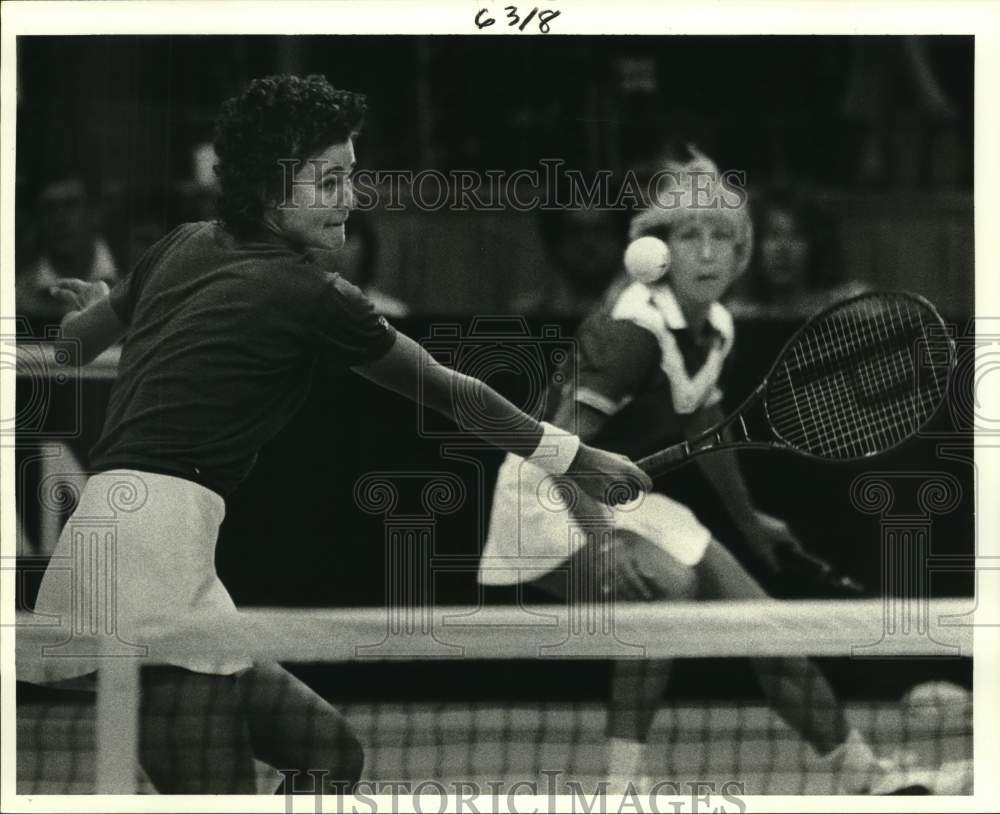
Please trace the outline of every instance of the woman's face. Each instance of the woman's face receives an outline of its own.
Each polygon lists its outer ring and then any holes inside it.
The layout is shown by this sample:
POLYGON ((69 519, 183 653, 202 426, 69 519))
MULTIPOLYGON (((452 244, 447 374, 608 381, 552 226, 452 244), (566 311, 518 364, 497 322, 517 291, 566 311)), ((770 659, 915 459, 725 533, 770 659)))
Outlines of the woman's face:
POLYGON ((711 215, 687 217, 671 229, 667 242, 670 250, 669 282, 681 303, 710 304, 721 297, 739 274, 740 264, 737 241, 738 237, 736 226, 725 218, 711 215))
POLYGON ((776 208, 768 211, 765 215, 760 243, 760 267, 759 272, 768 287, 776 289, 789 289, 802 287, 807 282, 809 244, 794 213, 789 209, 776 208))
POLYGON ((329 250, 342 248, 345 241, 345 224, 354 205, 354 199, 351 175, 355 165, 354 143, 349 140, 331 146, 300 163, 295 171, 291 187, 284 200, 276 204, 267 215, 273 225, 290 240, 305 246, 329 250))

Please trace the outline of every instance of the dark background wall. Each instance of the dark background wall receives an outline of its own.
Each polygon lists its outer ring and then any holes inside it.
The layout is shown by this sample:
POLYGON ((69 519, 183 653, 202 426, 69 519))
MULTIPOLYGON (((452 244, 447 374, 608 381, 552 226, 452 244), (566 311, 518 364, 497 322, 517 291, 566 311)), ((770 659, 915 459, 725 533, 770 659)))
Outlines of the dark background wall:
MULTIPOLYGON (((358 149, 362 168, 374 170, 512 170, 537 168, 540 159, 555 158, 584 171, 607 170, 618 173, 647 164, 664 145, 677 140, 696 142, 723 167, 746 171, 751 189, 792 188, 828 209, 843 253, 841 274, 875 285, 904 283, 959 317, 973 309, 972 163, 974 50, 972 37, 547 37, 543 38, 329 36, 301 37, 20 37, 18 43, 18 266, 30 261, 36 249, 32 205, 43 184, 70 171, 84 175, 96 197, 108 240, 127 265, 130 248, 199 213, 192 196, 193 148, 210 140, 217 105, 252 77, 279 71, 324 73, 333 83, 368 93, 370 112, 358 149)), ((428 213, 372 212, 379 248, 374 275, 379 287, 427 315, 506 311, 553 275, 533 213, 428 213)))

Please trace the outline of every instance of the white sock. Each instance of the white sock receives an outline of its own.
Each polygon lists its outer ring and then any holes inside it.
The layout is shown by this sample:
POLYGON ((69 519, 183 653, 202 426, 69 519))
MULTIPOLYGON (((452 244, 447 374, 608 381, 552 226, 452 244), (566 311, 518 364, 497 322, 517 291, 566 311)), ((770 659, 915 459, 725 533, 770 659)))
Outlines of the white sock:
POLYGON ((610 738, 608 744, 608 777, 636 781, 640 769, 645 744, 637 741, 619 738, 610 738))
POLYGON ((820 767, 833 774, 834 792, 853 794, 859 794, 868 791, 880 773, 879 762, 871 747, 859 732, 852 728, 844 742, 819 760, 820 767))

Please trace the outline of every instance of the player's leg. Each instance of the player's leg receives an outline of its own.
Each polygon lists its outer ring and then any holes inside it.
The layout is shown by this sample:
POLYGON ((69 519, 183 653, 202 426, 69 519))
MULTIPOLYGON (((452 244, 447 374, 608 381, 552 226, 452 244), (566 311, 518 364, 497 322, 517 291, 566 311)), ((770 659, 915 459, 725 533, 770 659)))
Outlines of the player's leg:
MULTIPOLYGON (((299 679, 276 663, 260 663, 239 677, 244 713, 249 726, 254 756, 281 771, 298 771, 298 775, 292 776, 292 793, 314 794, 314 777, 320 780, 324 794, 349 793, 360 777, 364 761, 363 748, 340 713, 328 702, 299 679)), ((287 778, 278 789, 278 794, 286 791, 287 778)))
MULTIPOLYGON (((914 782, 906 768, 891 760, 879 760, 863 736, 849 725, 843 708, 826 679, 811 660, 804 658, 760 658, 750 660, 775 710, 808 741, 821 756, 817 769, 833 776, 834 790, 844 793, 893 793, 903 788, 924 788, 923 781, 914 782)), ((722 545, 713 540, 698 567, 701 597, 707 599, 754 599, 767 597, 766 592, 722 545)))
MULTIPOLYGON (((564 569, 550 573, 533 584, 561 599, 573 601, 569 585, 582 586, 585 595, 605 597, 614 602, 673 600, 677 601, 694 599, 698 581, 693 570, 641 535, 629 530, 618 529, 603 550, 595 546, 584 547, 568 560, 564 569)), ((606 732, 609 739, 609 775, 614 779, 635 780, 639 774, 642 756, 652 723, 671 673, 671 660, 635 658, 617 660, 613 666, 606 732)))
MULTIPOLYGON (((848 734, 848 726, 843 710, 828 682, 812 661, 803 657, 770 658, 763 657, 750 659, 763 689, 776 712, 821 754, 827 754, 844 742, 848 734)), ((763 599, 769 597, 763 589, 722 544, 713 540, 697 568, 699 579, 699 596, 703 599, 763 599)))
POLYGON ((163 794, 254 794, 256 790, 254 765, 249 730, 242 714, 240 694, 235 676, 203 674, 170 665, 143 668, 141 679, 140 720, 140 762, 156 789, 163 794))

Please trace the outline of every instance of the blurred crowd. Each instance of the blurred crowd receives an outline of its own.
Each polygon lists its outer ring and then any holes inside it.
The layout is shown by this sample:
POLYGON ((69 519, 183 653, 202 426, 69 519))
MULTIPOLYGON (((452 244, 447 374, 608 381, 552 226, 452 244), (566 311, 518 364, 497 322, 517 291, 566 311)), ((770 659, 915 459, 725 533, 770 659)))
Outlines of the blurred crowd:
MULTIPOLYGON (((48 291, 60 276, 114 284, 131 269, 145 250, 176 223, 214 218, 214 186, 188 181, 177 185, 160 200, 137 201, 96 196, 80 174, 67 174, 44 185, 18 215, 16 296, 18 313, 37 327, 59 322, 64 308, 48 291)), ((860 281, 851 280, 844 269, 836 219, 802 191, 777 189, 754 191, 751 196, 755 225, 755 250, 749 273, 734 286, 727 304, 738 318, 800 319, 835 299, 864 289, 860 281)), ((530 286, 511 287, 504 309, 510 314, 577 320, 598 304, 606 289, 624 274, 622 263, 631 211, 579 207, 524 214, 541 249, 533 263, 530 286)), ((392 319, 413 315, 413 305, 382 287, 378 278, 386 270, 380 254, 380 231, 393 213, 357 211, 350 217, 346 247, 321 257, 322 264, 362 287, 379 310, 392 319)))
MULTIPOLYGON (((463 38, 378 38, 364 48, 388 48, 413 62, 416 111, 389 95, 400 91, 394 72, 382 88, 378 59, 368 61, 360 87, 372 90, 373 136, 358 149, 364 167, 536 167, 539 155, 559 156, 587 172, 602 168, 648 175, 666 162, 672 144, 694 142, 723 167, 747 167, 756 243, 750 269, 727 295, 736 318, 800 319, 833 300, 879 283, 875 250, 866 273, 846 259, 845 248, 857 250, 858 234, 844 234, 845 207, 831 206, 827 189, 892 198, 898 210, 915 190, 969 197, 971 184, 969 46, 954 37, 819 38, 813 62, 771 77, 779 86, 767 92, 749 84, 804 48, 795 38, 778 38, 764 49, 755 38, 726 38, 725 47, 749 67, 745 78, 719 68, 699 74, 698 83, 676 83, 671 72, 691 38, 664 49, 657 40, 562 38, 546 62, 564 93, 528 93, 524 82, 539 56, 529 43, 466 42, 463 38), (484 101, 455 84, 458 61, 499 94, 484 101), (473 47, 507 55, 512 77, 495 71, 494 60, 474 59, 473 47), (750 120, 744 107, 765 105, 756 125, 732 126, 750 120), (399 140, 400 128, 419 137, 399 140), (505 95, 514 79, 519 95, 505 95)), ((18 126, 44 126, 37 145, 19 140, 16 231, 17 312, 39 328, 59 320, 62 310, 48 290, 59 276, 113 282, 126 275, 147 247, 178 223, 213 218, 215 189, 207 132, 213 107, 239 85, 237 74, 279 69, 321 70, 329 52, 324 38, 284 38, 271 55, 267 39, 224 38, 229 45, 195 53, 203 64, 215 59, 221 69, 191 84, 192 102, 203 110, 150 124, 142 161, 112 155, 125 137, 110 124, 92 126, 87 144, 75 145, 72 128, 49 124, 63 113, 89 123, 85 112, 67 113, 67 101, 85 109, 90 99, 65 79, 71 72, 51 72, 48 46, 107 78, 109 99, 118 93, 118 113, 131 123, 133 100, 148 90, 127 85, 109 66, 165 48, 171 53, 205 46, 179 38, 123 44, 119 37, 100 49, 78 42, 25 49, 18 126), (79 166, 34 178, 30 149, 76 151, 79 166), (175 125, 193 136, 164 159, 163 135, 175 125)), ((321 261, 364 288, 379 310, 394 318, 501 312, 575 320, 587 313, 622 272, 630 212, 594 206, 488 216, 447 212, 398 213, 377 209, 352 215, 345 248, 321 261)), ((150 65, 147 85, 164 93, 185 79, 150 65)), ((942 240, 955 242, 964 221, 938 224, 942 240)), ((350 58, 328 73, 355 87, 350 58)), ((951 273, 972 276, 959 245, 951 273)), ((359 44, 347 37, 345 55, 359 44)), ((936 270, 918 272, 933 281, 936 270)))
MULTIPOLYGON (((213 189, 176 189, 169 222, 150 205, 145 216, 97 201, 81 177, 69 175, 42 186, 30 210, 19 217, 16 288, 18 314, 38 326, 59 322, 63 307, 48 291, 60 276, 114 284, 133 267, 143 252, 176 223, 213 217, 213 189)), ((737 318, 791 319, 805 317, 835 299, 860 292, 865 286, 845 270, 836 218, 805 194, 780 189, 752 194, 756 246, 748 274, 735 285, 726 303, 737 318)), ((629 212, 595 208, 570 207, 528 215, 542 251, 536 259, 530 287, 512 288, 505 309, 508 313, 573 320, 584 315, 597 304, 608 287, 623 274, 622 257, 627 244, 629 212)), ((380 227, 392 213, 355 212, 350 219, 346 247, 321 258, 324 265, 362 287, 379 310, 390 318, 401 318, 415 313, 411 304, 380 286, 380 227)))
MULTIPOLYGON (((18 183, 18 199, 15 294, 17 315, 26 319, 36 335, 45 336, 45 327, 58 324, 67 307, 50 293, 56 280, 67 277, 114 284, 131 270, 145 251, 167 232, 179 223, 215 219, 217 187, 211 176, 178 182, 165 192, 136 201, 124 191, 97 197, 80 173, 68 173, 42 185, 33 201, 28 190, 18 183)), ((376 231, 369 213, 359 212, 353 215, 347 242, 341 251, 326 253, 319 260, 332 272, 337 272, 364 289, 377 308, 388 317, 407 317, 409 309, 402 301, 380 290, 374 280, 378 250, 376 231)))

